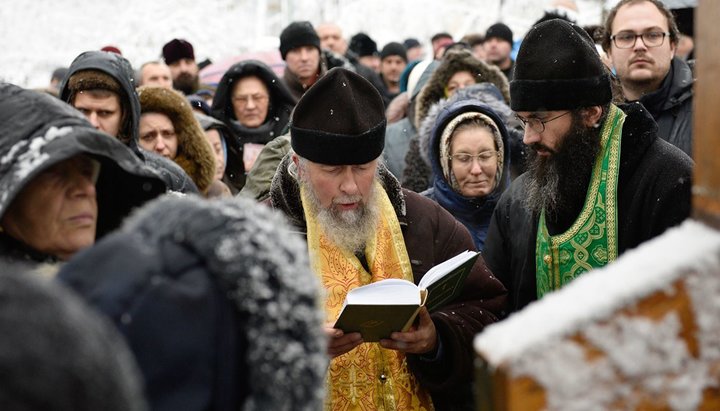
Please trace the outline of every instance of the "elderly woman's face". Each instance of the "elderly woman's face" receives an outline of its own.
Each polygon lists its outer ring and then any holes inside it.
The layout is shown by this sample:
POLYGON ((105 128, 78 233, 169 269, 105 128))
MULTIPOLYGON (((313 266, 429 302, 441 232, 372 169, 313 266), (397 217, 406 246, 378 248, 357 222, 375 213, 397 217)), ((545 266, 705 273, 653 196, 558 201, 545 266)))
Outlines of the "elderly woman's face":
POLYGON ((87 157, 79 155, 54 165, 45 170, 24 187, 11 204, 1 220, 2 227, 7 234, 38 251, 66 260, 78 251, 93 244, 95 240, 96 226, 98 212, 96 198, 95 184, 99 171, 99 163, 87 157))

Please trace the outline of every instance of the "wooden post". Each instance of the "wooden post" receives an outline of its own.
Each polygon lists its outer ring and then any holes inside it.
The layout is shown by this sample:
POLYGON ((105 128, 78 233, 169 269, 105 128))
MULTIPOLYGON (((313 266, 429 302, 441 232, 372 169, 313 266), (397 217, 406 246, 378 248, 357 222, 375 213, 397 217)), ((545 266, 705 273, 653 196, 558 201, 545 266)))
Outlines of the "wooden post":
POLYGON ((696 78, 694 100, 694 158, 695 162, 693 196, 693 217, 720 230, 720 115, 717 111, 720 107, 720 48, 717 43, 720 39, 720 26, 717 21, 717 16, 720 16, 720 2, 715 0, 700 0, 695 12, 696 78))

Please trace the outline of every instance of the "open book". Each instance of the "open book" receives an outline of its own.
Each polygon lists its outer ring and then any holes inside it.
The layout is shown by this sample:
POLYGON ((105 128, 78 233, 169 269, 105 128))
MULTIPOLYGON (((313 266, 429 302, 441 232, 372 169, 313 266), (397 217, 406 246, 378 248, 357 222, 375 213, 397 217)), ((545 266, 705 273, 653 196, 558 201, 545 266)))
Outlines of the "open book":
POLYGON ((386 279, 353 289, 348 292, 343 308, 334 327, 342 330, 347 333, 360 332, 365 342, 375 342, 388 337, 394 331, 406 331, 412 325, 421 307, 426 306, 430 313, 458 296, 462 289, 465 279, 471 270, 479 253, 472 251, 466 251, 431 268, 423 277, 418 285, 402 279, 386 279))

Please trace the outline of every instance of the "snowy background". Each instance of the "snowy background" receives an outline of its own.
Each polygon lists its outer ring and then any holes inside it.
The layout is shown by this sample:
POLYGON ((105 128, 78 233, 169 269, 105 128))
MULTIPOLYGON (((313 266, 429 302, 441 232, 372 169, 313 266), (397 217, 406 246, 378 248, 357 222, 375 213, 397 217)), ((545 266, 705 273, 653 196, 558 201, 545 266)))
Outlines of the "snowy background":
MULTIPOLYGON (((401 41, 407 37, 417 37, 427 47, 431 35, 446 30, 457 39, 470 32, 483 32, 494 22, 503 21, 513 29, 517 41, 540 16, 551 0, 232 0, 1 0, 0 8, 0 79, 26 87, 43 87, 48 84, 52 71, 58 66, 67 66, 81 52, 109 45, 118 46, 134 67, 159 57, 163 44, 175 37, 186 39, 194 45, 197 61, 209 58, 215 63, 246 52, 277 50, 279 32, 292 20, 308 20, 315 24, 333 20, 342 27, 346 38, 360 31, 365 31, 377 41, 379 49, 389 41, 401 41)), ((614 1, 576 0, 579 11, 578 24, 600 24, 604 5, 614 1)))

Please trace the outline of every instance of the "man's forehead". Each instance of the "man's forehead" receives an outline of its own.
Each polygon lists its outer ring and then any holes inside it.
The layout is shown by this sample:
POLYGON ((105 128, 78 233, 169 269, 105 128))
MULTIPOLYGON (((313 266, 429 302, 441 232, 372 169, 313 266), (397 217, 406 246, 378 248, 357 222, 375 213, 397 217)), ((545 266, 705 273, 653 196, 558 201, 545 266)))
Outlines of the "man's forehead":
POLYGON ((619 30, 623 28, 617 26, 618 22, 624 25, 639 26, 651 28, 656 26, 664 29, 668 29, 668 22, 667 18, 653 3, 646 1, 641 1, 623 5, 618 10, 613 22, 614 28, 619 30))

